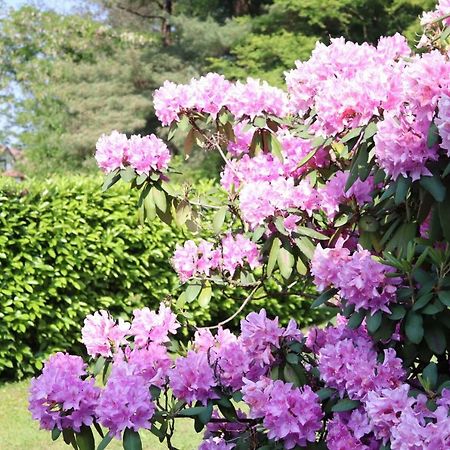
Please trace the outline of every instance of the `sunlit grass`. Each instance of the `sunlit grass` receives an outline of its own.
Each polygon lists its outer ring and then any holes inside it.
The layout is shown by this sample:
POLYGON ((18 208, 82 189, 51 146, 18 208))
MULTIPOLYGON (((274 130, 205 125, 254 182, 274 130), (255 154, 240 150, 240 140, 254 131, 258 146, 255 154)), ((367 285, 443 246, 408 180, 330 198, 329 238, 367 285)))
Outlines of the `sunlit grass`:
MULTIPOLYGON (((8 383, 0 386, 0 450, 68 450, 72 448, 65 445, 61 437, 57 442, 52 442, 49 432, 40 430, 38 424, 32 420, 27 407, 28 386, 29 382, 8 383)), ((193 450, 197 448, 202 436, 194 431, 192 422, 188 419, 179 419, 177 423, 177 429, 172 443, 181 450, 193 450)), ((168 447, 163 444, 159 443, 158 439, 146 431, 141 433, 144 450, 162 450, 168 447)), ((119 441, 113 441, 106 450, 119 450, 123 448, 119 441)), ((98 434, 95 433, 97 445, 99 443, 98 434)))

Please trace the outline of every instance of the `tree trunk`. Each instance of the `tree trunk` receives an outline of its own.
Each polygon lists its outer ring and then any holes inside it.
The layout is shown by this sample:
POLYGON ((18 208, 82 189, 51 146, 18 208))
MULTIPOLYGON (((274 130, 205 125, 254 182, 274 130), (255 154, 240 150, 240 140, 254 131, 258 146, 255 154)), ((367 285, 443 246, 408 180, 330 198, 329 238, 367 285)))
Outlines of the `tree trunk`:
POLYGON ((173 4, 172 0, 164 0, 164 16, 167 16, 162 20, 161 27, 161 32, 163 39, 163 46, 170 46, 172 42, 171 37, 171 30, 170 17, 173 11, 173 4))
POLYGON ((251 0, 234 0, 233 5, 233 15, 236 16, 240 16, 245 15, 250 13, 251 0))

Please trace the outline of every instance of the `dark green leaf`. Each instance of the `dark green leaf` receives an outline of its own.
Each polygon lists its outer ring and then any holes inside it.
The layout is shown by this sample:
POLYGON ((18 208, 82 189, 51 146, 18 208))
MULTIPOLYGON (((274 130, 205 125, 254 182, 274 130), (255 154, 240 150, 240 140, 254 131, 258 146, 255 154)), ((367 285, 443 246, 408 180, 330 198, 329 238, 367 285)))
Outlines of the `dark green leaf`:
POLYGON ((377 311, 376 313, 372 315, 368 315, 366 322, 367 327, 368 331, 372 334, 376 332, 380 326, 381 324, 382 319, 382 315, 381 311, 377 311))
POLYGON ((91 428, 87 426, 83 425, 81 428, 79 433, 76 433, 76 440, 80 450, 95 450, 95 442, 93 434, 91 428))
POLYGON ((53 441, 56 441, 59 437, 61 434, 61 430, 55 427, 51 432, 51 437, 53 441))
POLYGON ((436 364, 432 362, 426 366, 422 373, 423 377, 427 382, 429 387, 432 389, 434 389, 437 383, 438 377, 438 371, 437 366, 436 364))
POLYGON ((297 231, 299 234, 320 240, 327 240, 330 238, 329 237, 310 228, 303 226, 297 226, 297 231))
POLYGON ((358 311, 353 313, 348 322, 347 325, 350 329, 355 329, 359 327, 364 319, 366 312, 365 310, 360 310, 358 311))
POLYGON ((337 294, 338 290, 334 288, 332 288, 324 292, 312 303, 311 308, 316 308, 321 305, 325 303, 332 298, 337 294))
POLYGON ((412 343, 419 344, 422 340, 424 335, 423 320, 422 316, 412 311, 409 311, 406 317, 405 328, 405 332, 407 337, 412 343))
POLYGON ((431 176, 427 176, 421 177, 420 181, 420 185, 432 195, 436 201, 441 202, 444 200, 446 193, 446 189, 439 178, 435 175, 431 176))
POLYGON ((399 176, 397 180, 394 201, 396 205, 400 205, 400 204, 404 203, 407 195, 407 193, 411 184, 411 180, 410 178, 406 178, 402 176, 399 176))
POLYGON ((439 300, 446 306, 450 307, 450 291, 439 291, 438 294, 439 300))
POLYGON ((275 238, 273 241, 271 249, 269 255, 269 257, 267 265, 267 274, 269 277, 272 273, 276 263, 281 246, 281 242, 279 238, 275 238))
POLYGON ((97 450, 104 450, 109 444, 112 440, 114 436, 113 435, 111 432, 108 432, 100 443, 97 448, 97 450))
POLYGON ((102 187, 102 191, 106 191, 107 190, 111 187, 118 181, 120 180, 120 174, 118 173, 118 169, 117 169, 107 174, 104 180, 104 182, 102 187))
POLYGON ((430 327, 427 327, 425 335, 425 339, 430 349, 434 354, 441 355, 445 352, 447 343, 446 340, 446 335, 442 327, 438 324, 434 324, 430 327))
POLYGON ((329 388, 321 388, 321 389, 316 392, 316 393, 321 401, 323 401, 329 398, 337 392, 333 389, 329 388))
POLYGON ((427 144, 428 148, 432 148, 433 147, 438 143, 440 138, 438 129, 435 123, 433 122, 432 122, 429 128, 427 138, 427 144))
POLYGON ((361 403, 357 400, 346 399, 342 399, 337 402, 332 408, 332 412, 341 412, 350 411, 356 409, 360 406, 361 403))
POLYGON ((126 428, 123 435, 123 446, 124 450, 142 450, 142 444, 141 439, 139 433, 135 431, 128 428, 126 428))

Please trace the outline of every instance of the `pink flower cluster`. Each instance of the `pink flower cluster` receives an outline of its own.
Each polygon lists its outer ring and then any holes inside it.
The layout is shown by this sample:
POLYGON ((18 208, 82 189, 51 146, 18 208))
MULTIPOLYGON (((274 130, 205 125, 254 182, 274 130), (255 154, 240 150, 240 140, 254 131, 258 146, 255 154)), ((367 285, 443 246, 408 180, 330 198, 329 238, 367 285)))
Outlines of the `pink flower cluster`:
POLYGON ((131 325, 120 319, 116 322, 108 313, 104 311, 96 312, 92 315, 86 317, 82 331, 82 341, 86 348, 89 355, 109 357, 123 344, 127 343, 126 337, 134 336, 135 345, 140 348, 144 347, 150 342, 161 344, 169 341, 168 334, 175 334, 180 325, 172 311, 161 302, 158 313, 152 311, 148 308, 138 309, 134 311, 134 318, 131 325))
POLYGON ((259 266, 259 253, 258 246, 242 234, 233 235, 229 233, 221 240, 220 248, 214 248, 213 244, 207 241, 203 240, 198 244, 190 240, 185 242, 183 246, 178 245, 174 254, 172 261, 175 269, 182 282, 186 282, 191 278, 195 276, 209 276, 212 271, 216 270, 233 276, 237 268, 242 267, 247 263, 251 269, 259 266))
POLYGON ((256 382, 245 380, 245 385, 242 390, 244 400, 250 407, 250 418, 263 418, 263 423, 268 432, 268 438, 277 441, 283 440, 284 448, 291 449, 297 446, 306 446, 308 442, 316 442, 316 433, 322 426, 321 420, 323 416, 318 396, 307 386, 295 389, 291 383, 286 383, 280 380, 275 381, 264 377, 256 382))
POLYGON ((237 337, 228 331, 219 328, 217 335, 213 336, 209 330, 201 329, 197 331, 194 342, 194 350, 188 352, 187 356, 178 358, 174 367, 170 373, 170 385, 175 395, 189 403, 197 401, 206 404, 208 400, 218 398, 217 394, 219 387, 236 391, 240 390, 244 383, 244 379, 257 381, 262 376, 266 375, 269 369, 275 360, 273 351, 280 348, 284 341, 301 340, 302 336, 294 321, 290 322, 287 328, 279 327, 277 319, 268 319, 264 309, 257 313, 250 313, 241 323, 241 335, 237 337))
POLYGON ((438 114, 435 120, 435 122, 442 140, 441 148, 447 151, 447 155, 450 156, 450 95, 443 95, 438 103, 438 114))
POLYGON ((115 363, 106 385, 102 391, 96 409, 96 415, 100 424, 109 429, 112 434, 119 438, 122 432, 127 428, 137 431, 142 428, 147 429, 151 427, 150 421, 155 411, 155 405, 151 400, 150 389, 150 383, 143 377, 133 372, 127 363, 121 361, 115 363))
POLYGON ((56 428, 60 430, 69 429, 79 431, 82 425, 90 426, 93 422, 96 406, 100 391, 95 385, 94 379, 87 376, 86 370, 87 366, 79 356, 74 356, 63 353, 56 353, 48 359, 39 377, 32 379, 31 383, 29 401, 29 409, 34 420, 39 420, 41 428, 49 430, 56 428))
POLYGON ((138 174, 149 173, 157 171, 161 172, 167 168, 171 158, 170 152, 166 145, 163 141, 152 134, 148 136, 132 135, 128 140, 127 135, 114 131, 109 135, 103 135, 97 140, 95 158, 98 165, 104 172, 108 173, 116 169, 130 166, 135 169, 138 174))
POLYGON ((314 276, 314 282, 319 291, 323 291, 326 287, 333 286, 338 289, 339 295, 349 303, 355 306, 355 310, 365 309, 374 313, 380 310, 389 312, 389 304, 395 302, 398 279, 386 276, 392 269, 374 260, 370 252, 359 247, 352 255, 348 248, 344 247, 345 241, 340 238, 334 248, 322 248, 320 243, 316 248, 311 264, 311 272, 314 276))
POLYGON ((253 118, 264 113, 273 114, 283 118, 289 111, 288 97, 285 92, 277 88, 270 86, 267 82, 255 79, 248 78, 245 83, 240 82, 232 83, 226 80, 223 76, 214 73, 210 73, 198 79, 192 79, 188 85, 177 85, 168 81, 154 93, 154 103, 156 115, 163 125, 169 125, 175 121, 179 121, 182 114, 189 111, 208 114, 216 118, 219 111, 226 107, 236 118, 253 118))
POLYGON ((286 80, 292 104, 301 115, 314 107, 317 113, 316 130, 327 135, 334 134, 366 124, 375 116, 379 116, 383 110, 393 108, 399 101, 398 94, 396 64, 398 59, 404 56, 409 56, 410 50, 405 39, 399 35, 388 38, 381 38, 378 47, 367 44, 358 44, 347 42, 342 38, 332 40, 329 46, 318 43, 309 60, 305 62, 296 61, 296 69, 286 73, 286 80), (340 96, 334 95, 338 91, 340 96))
POLYGON ((277 216, 286 216, 289 209, 297 208, 311 216, 313 212, 323 211, 327 218, 331 222, 339 210, 340 205, 344 204, 354 199, 359 206, 371 201, 374 187, 373 178, 371 177, 364 181, 358 180, 345 192, 345 186, 349 172, 338 172, 321 187, 313 188, 308 179, 302 179, 297 185, 293 178, 286 178, 282 176, 267 175, 269 171, 255 170, 251 173, 246 173, 246 180, 239 193, 239 201, 243 219, 253 228, 264 223, 268 219, 277 216), (271 180, 264 179, 265 176, 271 180))
POLYGON ((81 331, 82 335, 82 341, 86 348, 88 354, 94 357, 98 355, 104 357, 108 357, 112 356, 113 351, 126 342, 125 338, 128 334, 130 325, 121 319, 116 323, 107 312, 102 310, 90 315, 85 318, 84 325, 81 331))
POLYGON ((375 435, 384 442, 390 441, 392 450, 405 450, 428 449, 443 450, 450 447, 450 427, 449 406, 445 399, 446 392, 439 401, 436 411, 430 411, 426 405, 427 397, 421 393, 417 398, 409 396, 410 385, 401 385, 394 389, 385 389, 377 393, 370 393, 366 402, 366 410, 375 435))

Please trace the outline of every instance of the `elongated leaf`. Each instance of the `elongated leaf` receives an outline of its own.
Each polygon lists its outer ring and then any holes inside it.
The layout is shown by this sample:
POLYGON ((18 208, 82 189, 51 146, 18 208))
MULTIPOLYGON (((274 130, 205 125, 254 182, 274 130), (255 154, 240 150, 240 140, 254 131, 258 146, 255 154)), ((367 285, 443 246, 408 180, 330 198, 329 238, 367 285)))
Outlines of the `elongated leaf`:
POLYGON ((219 234, 221 232, 228 209, 227 207, 222 207, 214 214, 213 221, 213 229, 215 234, 219 234))
POLYGON ((185 157, 187 160, 192 152, 192 151, 195 140, 195 131, 194 129, 190 129, 185 139, 183 148, 185 157))
POLYGON ((382 313, 381 311, 377 311, 376 313, 372 315, 368 315, 366 322, 367 327, 368 331, 372 334, 376 332, 379 328, 381 324, 382 318, 382 313))
POLYGON ((406 178, 402 176, 399 176, 397 180, 394 201, 396 205, 399 205, 405 202, 406 197, 410 186, 411 186, 411 180, 410 178, 406 178))
POLYGON ((212 289, 211 285, 208 281, 201 291, 199 296, 198 297, 198 303, 201 307, 205 308, 208 306, 212 296, 212 289))
POLYGON ((121 178, 126 182, 130 182, 135 179, 137 175, 134 169, 130 166, 129 166, 124 169, 121 170, 120 173, 121 178))
POLYGON ((341 399, 343 400, 340 400, 333 406, 331 410, 334 412, 341 412, 350 411, 356 409, 360 406, 361 403, 357 400, 345 399, 341 399))
POLYGON ((124 450, 142 450, 142 444, 141 439, 139 433, 135 431, 128 428, 126 428, 124 432, 123 439, 123 446, 124 450))
POLYGON ((411 310, 406 317, 405 328, 405 332, 407 337, 411 342, 415 344, 419 344, 422 340, 424 335, 423 320, 422 316, 418 314, 411 310))
POLYGON ((84 425, 81 428, 79 433, 76 433, 76 439, 78 446, 80 450, 95 450, 95 442, 93 434, 91 428, 84 425))
POLYGON ((295 240, 295 244, 296 242, 297 246, 306 257, 310 260, 312 259, 315 251, 315 247, 311 240, 309 238, 305 237, 301 237, 296 239, 295 240))
POLYGON ((438 294, 439 300, 446 306, 450 307, 450 291, 439 291, 438 294))
POLYGON ((54 427, 51 433, 51 437, 53 441, 56 441, 58 439, 62 432, 58 428, 54 427))
POLYGON ((361 310, 358 311, 353 313, 348 322, 347 325, 350 329, 355 329, 359 327, 364 319, 366 312, 367 311, 361 310))
POLYGON ((280 250, 281 246, 281 242, 279 238, 275 238, 273 241, 271 249, 269 255, 269 257, 267 265, 267 274, 269 277, 272 273, 275 267, 276 261, 277 263, 278 254, 280 250))
POLYGON ((97 450, 103 450, 107 447, 114 437, 112 433, 108 432, 100 443, 97 448, 97 450))
POLYGON ((107 190, 111 187, 118 181, 121 179, 119 172, 118 174, 118 169, 117 169, 107 174, 104 180, 104 182, 102 187, 102 191, 106 191, 107 190))
POLYGON ((440 180, 436 175, 431 176, 425 176, 420 179, 420 185, 432 195, 436 201, 441 202, 444 200, 446 193, 446 189, 440 180))
POLYGON ((446 338, 446 334, 444 330, 441 326, 437 324, 433 324, 431 327, 427 327, 425 335, 425 340, 427 344, 430 349, 434 354, 441 355, 445 353, 447 343, 446 338))
POLYGON ((312 303, 311 308, 316 308, 321 305, 325 303, 337 294, 338 290, 334 288, 332 288, 324 292, 312 303))
POLYGON ((428 131, 427 142, 428 149, 433 147, 438 143, 440 138, 439 135, 438 129, 435 123, 433 122, 432 122, 428 131))
POLYGON ((175 216, 174 214, 175 221, 178 226, 180 226, 184 225, 191 216, 192 214, 192 209, 190 204, 187 200, 183 199, 177 206, 175 210, 175 216))
POLYGON ((281 143, 278 140, 275 135, 271 134, 269 136, 269 142, 270 152, 275 156, 282 162, 284 162, 284 156, 283 156, 281 143))
POLYGON ((342 138, 340 142, 343 143, 345 143, 359 136, 361 132, 362 128, 363 127, 358 127, 354 129, 353 129, 342 138))
POLYGON ((284 247, 281 247, 278 252, 277 258, 277 262, 280 269, 281 275, 282 273, 283 278, 287 279, 291 276, 295 261, 295 259, 292 253, 292 250, 284 247))
POLYGON ((155 187, 153 188, 152 189, 152 194, 155 204, 160 211, 164 213, 167 211, 167 201, 165 192, 161 189, 161 190, 155 187))
POLYGON ((319 240, 327 240, 330 238, 329 237, 317 231, 307 227, 303 226, 298 226, 297 228, 297 232, 302 235, 308 236, 319 240))
POLYGON ((436 364, 432 362, 426 366, 422 373, 423 377, 427 382, 429 387, 433 390, 435 388, 438 380, 438 369, 436 364))
POLYGON ((189 284, 185 291, 186 299, 187 302, 189 303, 196 299, 200 293, 202 289, 202 285, 198 281, 197 283, 193 283, 189 284))

